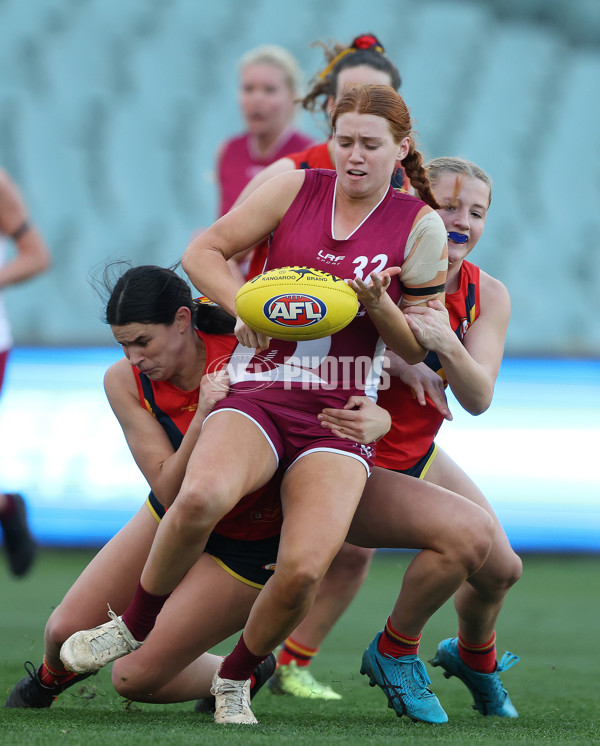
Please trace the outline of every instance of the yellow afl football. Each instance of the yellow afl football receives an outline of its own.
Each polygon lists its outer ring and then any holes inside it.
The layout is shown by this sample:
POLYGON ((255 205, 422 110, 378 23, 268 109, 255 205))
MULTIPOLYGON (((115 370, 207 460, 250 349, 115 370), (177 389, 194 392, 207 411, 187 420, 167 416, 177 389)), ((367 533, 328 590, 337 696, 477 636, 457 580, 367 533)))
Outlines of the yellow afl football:
POLYGON ((236 296, 236 311, 240 318, 252 329, 273 338, 285 340, 311 340, 328 336, 344 328, 354 319, 358 310, 358 300, 355 292, 344 280, 321 270, 298 266, 291 266, 270 270, 257 276, 241 287, 236 296))

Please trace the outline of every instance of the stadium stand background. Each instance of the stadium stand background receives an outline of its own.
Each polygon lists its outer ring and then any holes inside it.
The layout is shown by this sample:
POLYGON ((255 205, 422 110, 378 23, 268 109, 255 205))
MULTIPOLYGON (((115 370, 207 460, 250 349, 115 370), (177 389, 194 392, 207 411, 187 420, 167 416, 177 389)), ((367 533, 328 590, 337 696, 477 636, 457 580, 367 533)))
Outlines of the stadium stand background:
MULTIPOLYGON (((99 345, 111 342, 108 330, 100 323, 101 305, 87 283, 89 273, 110 258, 128 258, 134 263, 170 264, 180 257, 193 231, 215 217, 214 154, 219 141, 241 128, 236 99, 236 61, 246 50, 265 42, 280 43, 294 52, 309 77, 321 67, 322 52, 310 44, 317 39, 349 41, 358 33, 370 30, 378 34, 403 75, 402 92, 416 119, 422 148, 429 157, 453 153, 478 161, 495 179, 494 201, 485 238, 477 251, 479 264, 506 283, 514 300, 507 354, 594 357, 600 356, 600 314, 592 310, 600 276, 600 140, 598 92, 600 80, 600 4, 595 0, 372 0, 367 5, 361 0, 226 0, 219 3, 185 0, 0 0, 0 160, 22 187, 55 255, 53 270, 24 292, 17 288, 6 293, 18 345, 99 345)), ((321 139, 325 122, 302 114, 300 125, 321 139)))

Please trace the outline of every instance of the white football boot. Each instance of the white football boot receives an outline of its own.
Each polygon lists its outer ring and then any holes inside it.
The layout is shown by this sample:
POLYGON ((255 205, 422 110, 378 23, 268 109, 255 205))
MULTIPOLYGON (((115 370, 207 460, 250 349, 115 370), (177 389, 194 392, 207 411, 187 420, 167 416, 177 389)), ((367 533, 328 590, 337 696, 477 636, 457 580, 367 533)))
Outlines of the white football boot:
POLYGON ((257 720, 250 707, 250 680, 242 681, 223 679, 216 672, 213 678, 211 693, 215 698, 215 707, 214 722, 221 724, 257 724, 257 720))
POLYGON ((90 630, 79 631, 70 636, 63 644, 60 651, 60 657, 67 670, 80 674, 94 672, 111 662, 125 655, 138 649, 143 643, 134 639, 129 630, 120 617, 109 608, 108 614, 111 621, 90 630))

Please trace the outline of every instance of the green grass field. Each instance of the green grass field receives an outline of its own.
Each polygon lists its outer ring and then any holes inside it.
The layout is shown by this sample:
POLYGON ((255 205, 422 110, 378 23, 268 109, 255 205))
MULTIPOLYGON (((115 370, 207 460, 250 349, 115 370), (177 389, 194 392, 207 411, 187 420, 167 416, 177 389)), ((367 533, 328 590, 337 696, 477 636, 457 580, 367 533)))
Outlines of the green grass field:
MULTIPOLYGON (((113 691, 107 669, 66 693, 48 710, 0 710, 0 744, 57 745, 218 744, 253 746, 257 744, 294 744, 298 746, 321 744, 513 744, 600 744, 600 672, 599 667, 600 557, 524 557, 524 576, 510 593, 497 630, 499 656, 507 649, 521 656, 521 661, 502 677, 521 716, 516 721, 482 717, 472 710, 469 692, 456 679, 446 680, 439 669, 428 668, 434 688, 450 717, 449 725, 430 726, 400 719, 387 707, 383 693, 358 674, 363 649, 385 622, 410 555, 402 553, 380 553, 376 558, 369 578, 355 602, 327 640, 312 667, 317 677, 330 682, 344 697, 341 702, 322 703, 275 696, 265 689, 253 703, 259 726, 215 726, 211 717, 194 715, 192 704, 170 705, 128 704, 113 691)), ((4 562, 0 566, 2 609, 0 616, 0 694, 3 702, 15 682, 24 675, 23 662, 30 659, 38 666, 43 650, 43 630, 48 614, 92 555, 87 551, 43 551, 31 576, 17 582, 8 575, 4 562)), ((422 638, 421 657, 426 660, 433 656, 438 640, 455 634, 456 625, 452 606, 448 603, 429 623, 422 638)), ((231 646, 226 642, 217 651, 225 653, 231 646)))

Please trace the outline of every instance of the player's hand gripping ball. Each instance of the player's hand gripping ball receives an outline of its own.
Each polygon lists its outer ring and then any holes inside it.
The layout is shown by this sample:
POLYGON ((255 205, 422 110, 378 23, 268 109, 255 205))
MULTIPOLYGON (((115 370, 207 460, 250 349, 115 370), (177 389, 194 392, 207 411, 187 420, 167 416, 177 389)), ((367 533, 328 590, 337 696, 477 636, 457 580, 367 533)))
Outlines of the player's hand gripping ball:
POLYGON ((236 296, 236 310, 239 317, 252 329, 270 337, 283 340, 312 340, 328 336, 344 328, 354 319, 358 310, 358 301, 355 291, 343 280, 323 271, 306 267, 295 266, 274 269, 257 276, 241 287, 236 296))

